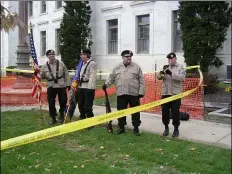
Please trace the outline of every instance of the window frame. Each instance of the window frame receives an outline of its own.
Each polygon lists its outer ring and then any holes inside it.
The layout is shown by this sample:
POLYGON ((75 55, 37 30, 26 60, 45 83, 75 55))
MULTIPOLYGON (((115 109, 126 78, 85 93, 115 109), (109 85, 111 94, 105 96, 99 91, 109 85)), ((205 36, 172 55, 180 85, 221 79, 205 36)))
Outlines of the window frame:
POLYGON ((62 8, 62 1, 56 1, 56 9, 58 9, 62 8), (60 3, 61 3, 59 7, 58 4, 60 3))
MULTIPOLYGON (((137 21, 136 26, 137 24, 137 35, 136 39, 137 43, 137 54, 149 54, 150 48, 150 14, 142 14, 144 15, 140 15, 136 16, 137 21), (145 26, 146 28, 148 25, 148 37, 146 38, 140 38, 140 36, 141 32, 140 34, 141 29, 145 26), (147 48, 143 50, 141 48, 141 40, 144 40, 144 43, 147 42, 147 48), (145 18, 148 17, 148 22, 143 23, 145 22, 140 22, 140 18, 141 20, 142 21, 142 18, 145 18)), ((143 34, 145 34, 144 32, 143 34)))
POLYGON ((29 17, 33 16, 33 1, 28 1, 28 15, 29 17))
POLYGON ((108 36, 108 54, 118 54, 118 19, 109 19, 111 20, 107 20, 108 36), (116 28, 116 40, 113 40, 111 36, 112 36, 111 33, 114 29, 115 30, 116 28), (111 48, 113 43, 115 44, 116 48, 112 49, 111 48), (114 22, 116 21, 117 24, 113 25, 110 25, 111 21, 112 23, 114 22))
POLYGON ((56 51, 56 55, 60 55, 60 48, 61 44, 60 35, 59 30, 60 32, 60 28, 56 28, 58 29, 55 29, 55 36, 56 44, 55 42, 56 46, 55 44, 56 51))
POLYGON ((47 11, 47 2, 45 1, 41 1, 41 13, 46 13, 47 11), (45 11, 44 9, 45 6, 45 11), (43 5, 43 3, 44 3, 44 4, 43 5))
POLYGON ((173 28, 172 33, 173 33, 172 42, 173 42, 172 47, 173 52, 179 53, 183 53, 183 45, 182 36, 182 32, 181 30, 181 35, 178 36, 177 33, 177 25, 180 25, 178 21, 178 12, 177 10, 173 10, 172 13, 173 28), (181 40, 180 44, 182 44, 177 46, 177 41, 180 36, 181 40), (181 49, 176 49, 179 48, 181 49))
POLYGON ((46 30, 42 30, 44 31, 40 31, 40 35, 41 45, 40 43, 41 52, 40 50, 41 56, 45 56, 46 55, 47 43, 46 41, 47 39, 46 33, 47 34, 46 30), (43 32, 45 32, 45 35, 43 35, 43 32), (43 43, 44 39, 45 37, 45 42, 44 42, 43 43), (45 45, 43 44, 45 43, 45 45))

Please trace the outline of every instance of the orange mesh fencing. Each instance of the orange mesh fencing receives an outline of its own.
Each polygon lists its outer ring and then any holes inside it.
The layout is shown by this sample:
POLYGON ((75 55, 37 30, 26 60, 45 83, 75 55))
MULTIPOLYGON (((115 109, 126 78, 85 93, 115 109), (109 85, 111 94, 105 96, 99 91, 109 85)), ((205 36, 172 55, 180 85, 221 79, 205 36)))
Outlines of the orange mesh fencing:
MULTIPOLYGON (((182 99, 180 111, 189 113, 191 119, 203 119, 204 110, 203 97, 204 97, 203 86, 201 85, 197 90, 188 96, 182 99)), ((161 98, 162 84, 162 80, 157 80, 156 75, 152 73, 149 73, 144 75, 145 80, 146 92, 144 97, 140 100, 141 104, 145 104, 154 101, 160 100, 161 98)), ((190 90, 198 86, 200 79, 198 78, 187 78, 182 82, 183 88, 183 92, 189 90, 190 90)), ((161 114, 161 106, 159 106, 143 111, 150 113, 161 114)))
MULTIPOLYGON (((36 105, 38 104, 36 99, 32 97, 32 89, 13 89, 13 85, 16 83, 17 79, 17 75, 10 75, 12 76, 2 77, 1 78, 1 106, 8 105, 13 105, 17 106, 24 105, 36 105)), ((46 105, 47 103, 47 95, 46 82, 42 82, 42 91, 41 100, 42 104, 46 105)), ((99 98, 103 98, 105 95, 103 90, 101 89, 97 89, 95 92, 95 99, 99 98)), ((116 92, 115 86, 111 88, 107 88, 108 95, 114 95, 116 92)), ((19 77, 26 83, 32 83, 32 78, 19 77)), ((55 101, 58 103, 58 100, 55 101)), ((69 91, 67 94, 69 95, 69 91)))
MULTIPOLYGON (((22 105, 37 104, 37 100, 31 96, 31 90, 15 90, 15 92, 10 91, 12 87, 16 81, 16 76, 9 76, 5 78, 1 78, 1 105, 22 105)), ((203 119, 204 109, 203 100, 204 94, 203 90, 203 86, 200 86, 197 90, 188 96, 184 98, 182 98, 182 102, 180 110, 183 112, 186 112, 190 114, 190 118, 195 119, 203 119)), ((142 105, 151 102, 156 101, 161 99, 162 81, 157 79, 155 73, 149 73, 144 75, 145 81, 146 93, 144 97, 140 99, 142 105)), ((183 92, 194 88, 198 86, 200 78, 186 78, 183 83, 183 92)), ((161 106, 157 106, 148 110, 142 111, 145 112, 159 114, 161 114, 161 106)), ((43 89, 42 100, 41 98, 43 104, 47 104, 46 83, 43 83, 43 89)), ((102 89, 97 89, 95 93, 95 99, 104 97, 104 93, 102 89)), ((115 86, 107 89, 108 95, 114 95, 116 92, 115 86)), ((32 79, 28 78, 28 82, 32 79)))

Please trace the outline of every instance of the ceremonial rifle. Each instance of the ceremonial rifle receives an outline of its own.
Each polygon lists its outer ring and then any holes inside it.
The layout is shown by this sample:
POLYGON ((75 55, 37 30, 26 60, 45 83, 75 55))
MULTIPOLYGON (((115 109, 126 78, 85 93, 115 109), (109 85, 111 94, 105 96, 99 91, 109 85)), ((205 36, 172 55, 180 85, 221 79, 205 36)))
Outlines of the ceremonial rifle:
MULTIPOLYGON (((103 89, 105 94, 105 101, 106 109, 106 113, 110 113, 111 111, 111 109, 109 101, 108 94, 106 90, 107 89, 103 89)), ((113 133, 112 120, 111 121, 110 120, 106 126, 107 130, 109 133, 113 133)))

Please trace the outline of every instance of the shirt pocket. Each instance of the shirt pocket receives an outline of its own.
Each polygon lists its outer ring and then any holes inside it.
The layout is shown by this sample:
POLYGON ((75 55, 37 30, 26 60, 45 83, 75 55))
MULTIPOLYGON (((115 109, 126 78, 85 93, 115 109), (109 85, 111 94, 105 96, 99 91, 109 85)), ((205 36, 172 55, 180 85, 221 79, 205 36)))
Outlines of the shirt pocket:
POLYGON ((121 75, 121 70, 120 69, 116 69, 115 72, 115 79, 118 80, 120 79, 121 75))
POLYGON ((131 75, 129 75, 131 79, 136 80, 140 79, 139 78, 139 74, 136 68, 134 68, 130 70, 129 73, 131 75))
POLYGON ((45 71, 45 75, 48 80, 52 80, 52 76, 50 72, 51 71, 45 71))
POLYGON ((182 84, 175 84, 175 82, 172 86, 172 93, 175 94, 176 94, 180 93, 181 85, 182 84))
POLYGON ((122 83, 120 79, 118 79, 120 80, 116 79, 116 90, 118 94, 121 93, 122 93, 122 83))
POLYGON ((62 67, 60 66, 59 65, 58 77, 64 76, 64 72, 62 67))
POLYGON ((139 85, 137 80, 133 80, 129 82, 129 93, 131 94, 138 95, 139 93, 139 85))

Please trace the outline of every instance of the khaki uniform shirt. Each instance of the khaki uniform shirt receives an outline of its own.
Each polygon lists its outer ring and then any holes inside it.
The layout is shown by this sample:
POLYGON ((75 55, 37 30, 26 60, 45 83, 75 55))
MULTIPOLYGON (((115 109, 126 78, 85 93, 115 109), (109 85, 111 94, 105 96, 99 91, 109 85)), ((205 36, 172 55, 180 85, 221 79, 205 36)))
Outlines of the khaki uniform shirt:
POLYGON ((116 86, 116 92, 117 96, 124 95, 128 95, 137 96, 141 95, 144 96, 145 94, 145 86, 144 77, 141 69, 137 63, 131 62, 131 64, 126 67, 123 63, 118 64, 113 70, 111 74, 109 75, 109 79, 105 82, 106 86, 111 86, 114 82, 116 86))
MULTIPOLYGON (((51 80, 53 81, 47 81, 47 88, 51 87, 56 88, 64 88, 71 85, 71 83, 68 71, 65 65, 62 61, 59 61, 58 76, 58 81, 56 84, 52 79, 51 73, 50 73, 46 62, 42 67, 40 71, 41 73, 41 78, 44 79, 51 80), (59 79, 62 75, 63 77, 59 79)), ((55 59, 55 61, 52 65, 49 60, 48 62, 51 68, 51 70, 55 79, 56 79, 56 73, 57 59, 55 59)))
POLYGON ((177 63, 175 65, 171 66, 169 65, 168 69, 172 72, 172 76, 166 74, 165 73, 163 77, 160 72, 158 73, 157 77, 159 80, 163 80, 162 89, 162 95, 175 95, 181 93, 183 89, 182 88, 182 81, 184 80, 185 76, 185 71, 183 66, 177 63))
POLYGON ((96 62, 91 59, 90 59, 85 62, 84 61, 80 72, 80 81, 83 76, 83 81, 80 87, 79 85, 78 88, 95 89, 96 87, 97 70, 97 66, 96 62), (86 73, 83 75, 84 70, 87 65, 87 64, 90 60, 91 61, 88 66, 86 70, 86 73))

